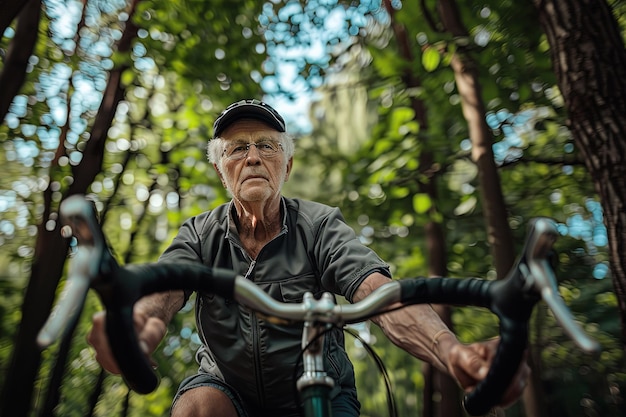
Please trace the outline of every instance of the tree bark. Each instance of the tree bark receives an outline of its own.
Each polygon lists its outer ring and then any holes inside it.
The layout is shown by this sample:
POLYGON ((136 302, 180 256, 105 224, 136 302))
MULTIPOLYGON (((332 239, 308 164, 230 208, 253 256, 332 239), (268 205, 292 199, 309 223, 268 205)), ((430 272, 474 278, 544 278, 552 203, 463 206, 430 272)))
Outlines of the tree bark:
POLYGON ((568 125, 578 150, 582 155, 601 201, 607 233, 612 278, 618 302, 622 328, 621 341, 626 349, 626 255, 626 173, 626 51, 617 21, 606 0, 533 0, 539 15, 539 21, 548 39, 553 67, 568 115, 568 125))
MULTIPOLYGON (((26 70, 37 40, 39 31, 38 30, 41 12, 41 0, 30 0, 24 5, 20 9, 15 35, 10 44, 5 61, 5 65, 0 75, 0 121, 4 120, 13 99, 17 94, 22 86, 26 77, 26 70)), ((20 6, 20 3, 11 7, 20 6)), ((0 15, 4 16, 4 12, 0 15)))

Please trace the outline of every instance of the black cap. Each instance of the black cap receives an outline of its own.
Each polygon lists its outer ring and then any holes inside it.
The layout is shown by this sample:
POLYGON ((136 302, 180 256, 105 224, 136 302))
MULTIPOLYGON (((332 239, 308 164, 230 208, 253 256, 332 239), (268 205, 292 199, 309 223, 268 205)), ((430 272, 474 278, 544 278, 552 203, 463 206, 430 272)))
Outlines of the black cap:
POLYGON ((228 106, 215 121, 213 127, 214 137, 218 137, 227 127, 238 119, 247 118, 252 118, 266 123, 280 132, 285 132, 285 124, 284 120, 277 111, 267 104, 261 101, 254 99, 246 99, 234 103, 228 106))

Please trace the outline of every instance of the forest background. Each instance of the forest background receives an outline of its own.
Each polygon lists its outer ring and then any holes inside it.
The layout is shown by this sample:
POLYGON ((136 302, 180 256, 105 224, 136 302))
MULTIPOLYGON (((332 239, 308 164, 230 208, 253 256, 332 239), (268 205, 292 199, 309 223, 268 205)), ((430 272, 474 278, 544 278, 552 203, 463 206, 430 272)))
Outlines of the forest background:
MULTIPOLYGON (((193 356, 198 344, 191 303, 176 318, 157 357, 162 380, 159 389, 146 397, 130 393, 120 378, 102 373, 85 341, 91 315, 101 307, 96 296, 90 295, 80 320, 67 339, 41 352, 34 340, 62 286, 69 242, 60 236, 57 212, 61 200, 77 192, 94 198, 110 246, 122 264, 155 261, 184 219, 222 203, 228 198, 204 154, 214 118, 228 104, 244 97, 264 98, 284 115, 298 143, 294 171, 284 194, 338 205, 364 242, 372 246, 391 265, 395 276, 503 277, 512 264, 530 218, 549 215, 559 223, 559 290, 576 316, 604 348, 598 358, 585 355, 574 346, 544 308, 538 308, 532 321, 529 360, 534 372, 530 385, 520 403, 498 414, 512 416, 619 416, 626 415, 624 351, 626 220, 626 99, 625 2, 621 0, 482 0, 364 1, 360 2, 314 1, 86 0, 0 1, 0 118, 0 162, 6 171, 0 178, 0 416, 165 416, 179 380, 196 369, 193 356)), ((357 328, 381 357, 391 378, 400 416, 463 416, 456 384, 394 347, 376 329, 365 324, 357 328)), ((379 372, 358 342, 347 338, 355 364, 364 416, 387 416, 385 389, 379 372)), ((497 321, 482 310, 437 307, 464 342, 495 336, 497 321)))

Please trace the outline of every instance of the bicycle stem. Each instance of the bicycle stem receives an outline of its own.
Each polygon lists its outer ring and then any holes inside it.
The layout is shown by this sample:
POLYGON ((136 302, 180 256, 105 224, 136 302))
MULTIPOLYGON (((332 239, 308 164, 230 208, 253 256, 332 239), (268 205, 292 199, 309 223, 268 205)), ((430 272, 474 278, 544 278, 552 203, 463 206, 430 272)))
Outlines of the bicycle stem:
POLYGON ((296 387, 302 398, 305 415, 313 415, 321 417, 331 416, 331 412, 329 396, 330 391, 334 386, 334 380, 325 372, 323 359, 325 336, 328 330, 332 328, 332 323, 318 321, 318 317, 331 315, 335 306, 334 298, 328 293, 324 293, 319 300, 315 300, 311 292, 304 293, 303 302, 305 309, 309 313, 304 323, 302 339, 303 361, 303 373, 297 380, 296 387))

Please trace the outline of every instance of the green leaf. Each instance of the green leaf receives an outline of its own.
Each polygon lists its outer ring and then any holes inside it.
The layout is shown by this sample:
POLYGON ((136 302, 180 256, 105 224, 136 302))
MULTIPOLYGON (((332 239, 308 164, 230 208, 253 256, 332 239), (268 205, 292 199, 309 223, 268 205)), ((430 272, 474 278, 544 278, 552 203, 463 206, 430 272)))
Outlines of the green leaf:
POLYGON ((427 72, 433 72, 438 67, 441 61, 441 57, 439 51, 432 47, 427 47, 424 51, 422 55, 422 64, 427 72))
POLYGON ((422 214, 428 211, 432 207, 432 202, 428 194, 423 193, 419 193, 414 195, 413 200, 413 207, 417 214, 422 214))

